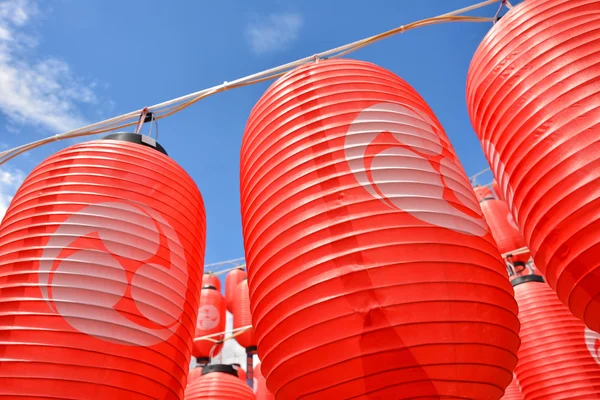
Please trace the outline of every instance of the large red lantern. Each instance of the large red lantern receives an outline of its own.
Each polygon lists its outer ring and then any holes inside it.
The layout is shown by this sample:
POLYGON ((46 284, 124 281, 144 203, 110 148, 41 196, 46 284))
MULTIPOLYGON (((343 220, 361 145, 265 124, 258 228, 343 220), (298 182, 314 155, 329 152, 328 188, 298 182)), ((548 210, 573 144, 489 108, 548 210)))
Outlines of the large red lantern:
POLYGON ((216 345, 214 340, 223 340, 223 335, 215 337, 211 337, 212 340, 201 339, 204 337, 220 333, 225 331, 226 319, 226 309, 225 300, 219 291, 213 285, 204 285, 201 291, 200 302, 199 307, 192 355, 197 358, 197 362, 201 364, 208 364, 210 358, 219 354, 222 349, 222 345, 216 345))
POLYGON ((491 189, 486 186, 476 186, 473 188, 477 198, 479 202, 489 199, 494 199, 495 197, 491 189))
POLYGON ((591 332, 585 327, 584 323, 572 315, 568 309, 558 299, 555 292, 546 284, 541 276, 534 274, 513 277, 515 297, 519 305, 519 318, 521 322, 521 346, 518 353, 519 359, 515 372, 525 399, 600 399, 600 366, 598 362, 597 343, 590 345, 588 337, 591 332))
POLYGON ((206 285, 215 287, 217 291, 221 292, 221 284, 220 280, 217 275, 209 272, 203 275, 202 281, 202 285, 204 286, 206 285))
POLYGON ((234 367, 230 365, 216 364, 206 365, 202 370, 202 376, 192 382, 185 390, 185 400, 215 400, 219 399, 236 400, 255 400, 256 398, 252 390, 245 383, 240 380, 234 367))
POLYGON ((229 312, 233 312, 233 302, 234 294, 236 290, 237 286, 242 280, 247 279, 247 275, 245 270, 241 268, 237 268, 232 270, 226 275, 225 288, 225 296, 227 305, 227 309, 229 312))
POLYGON ((119 399, 182 399, 188 370, 198 306, 205 244, 205 216, 202 198, 193 180, 149 137, 131 134, 115 134, 102 139, 73 145, 49 157, 33 170, 16 193, 0 228, 0 301, 2 305, 2 366, 0 370, 1 394, 10 398, 119 399))
POLYGON ((511 381, 519 344, 517 308, 504 266, 468 180, 443 129, 429 107, 413 88, 393 73, 371 63, 344 59, 320 61, 299 67, 275 82, 255 105, 247 124, 241 151, 241 188, 242 220, 252 312, 262 370, 272 393, 278 398, 326 399, 374 396, 385 398, 424 398, 451 397, 499 399, 511 381))
POLYGON ((516 380, 516 376, 506 390, 504 395, 501 400, 524 400, 523 394, 522 393, 519 387, 517 379, 516 380))
POLYGON ((600 25, 599 0, 527 0, 512 8, 490 31, 479 47, 472 60, 467 83, 467 102, 473 126, 481 142, 487 158, 538 267, 563 303, 593 330, 600 332, 600 198, 598 189, 600 185, 600 97, 597 90, 600 77, 600 37, 595 28, 600 25))
POLYGON ((273 394, 267 389, 266 385, 266 381, 261 371, 260 367, 260 363, 254 367, 254 376, 255 380, 254 385, 254 390, 257 400, 274 400, 273 394))

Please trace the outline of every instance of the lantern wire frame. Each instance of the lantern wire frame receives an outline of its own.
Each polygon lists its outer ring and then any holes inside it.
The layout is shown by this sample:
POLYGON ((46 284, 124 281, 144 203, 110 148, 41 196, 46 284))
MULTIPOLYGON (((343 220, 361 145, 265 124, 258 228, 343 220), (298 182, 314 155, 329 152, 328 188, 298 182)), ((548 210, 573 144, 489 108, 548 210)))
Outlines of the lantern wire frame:
POLYGON ((141 115, 152 114, 153 122, 172 115, 184 109, 209 96, 229 90, 271 80, 283 75, 292 69, 310 62, 317 61, 321 58, 338 58, 383 39, 414 29, 437 24, 453 22, 496 22, 502 6, 513 7, 508 0, 487 0, 482 2, 434 17, 421 20, 397 27, 379 34, 285 64, 229 82, 226 81, 222 84, 173 99, 85 126, 80 128, 58 134, 20 146, 0 152, 0 165, 23 153, 52 142, 92 135, 106 133, 138 125, 141 115), (482 17, 459 15, 496 3, 501 3, 499 10, 494 17, 482 17))

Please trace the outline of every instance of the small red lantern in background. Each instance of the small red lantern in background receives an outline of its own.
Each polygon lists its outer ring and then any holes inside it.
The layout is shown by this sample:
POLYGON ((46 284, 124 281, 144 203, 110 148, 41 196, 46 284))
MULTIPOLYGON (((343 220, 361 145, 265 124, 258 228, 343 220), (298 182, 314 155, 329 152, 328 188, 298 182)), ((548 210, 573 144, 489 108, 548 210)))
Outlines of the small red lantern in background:
POLYGON ((597 343, 591 344, 590 335, 600 336, 587 329, 584 323, 571 314, 567 307, 560 302, 555 293, 532 268, 528 268, 529 274, 516 274, 510 273, 515 292, 515 297, 519 305, 519 318, 521 322, 521 346, 518 353, 519 360, 515 372, 521 390, 525 399, 577 399, 600 398, 600 369, 597 343))
MULTIPOLYGON (((250 310, 250 303, 248 283, 246 278, 237 285, 233 300, 233 326, 235 330, 246 326, 252 325, 252 316, 250 310)), ((242 332, 235 332, 235 339, 240 345, 246 349, 247 359, 246 380, 249 386, 253 388, 253 355, 256 354, 256 339, 253 326, 242 332)))
POLYGON ((246 271, 242 268, 237 268, 232 270, 226 275, 225 288, 225 295, 227 306, 227 310, 233 313, 233 303, 234 295, 238 285, 242 280, 247 279, 247 275, 246 271))
POLYGON ((185 400, 213 400, 217 399, 238 400, 255 400, 256 398, 252 390, 244 383, 240 380, 234 367, 230 365, 216 364, 211 364, 202 368, 202 375, 191 383, 185 390, 185 400))
POLYGON ((600 204, 600 144, 600 98, 598 91, 600 52, 600 38, 595 29, 600 23, 599 2, 595 0, 528 0, 516 5, 498 21, 483 40, 473 57, 467 79, 467 103, 473 127, 480 140, 487 159, 538 267, 561 301, 592 330, 600 333, 600 204))
POLYGON ((473 187, 473 189, 477 198, 479 202, 489 199, 493 199, 495 198, 494 194, 490 188, 486 186, 478 186, 480 185, 473 187))
POLYGON ((504 395, 501 400, 524 400, 523 394, 522 393, 519 387, 516 377, 514 377, 513 380, 506 390, 504 395))
POLYGON ((202 285, 205 286, 207 285, 215 287, 218 292, 221 292, 221 284, 220 280, 218 276, 210 272, 203 274, 202 283, 202 285))
POLYGON ((152 139, 141 135, 121 133, 73 145, 50 156, 31 172, 15 195, 0 227, 0 301, 2 305, 0 392, 9 398, 116 399, 145 400, 151 398, 178 400, 182 398, 188 370, 198 305, 205 244, 205 216, 202 198, 195 183, 180 166, 167 156, 163 148, 152 139))
POLYGON ((204 285, 201 291, 200 303, 197 320, 193 350, 192 354, 196 358, 198 363, 202 365, 209 364, 210 358, 219 354, 222 349, 222 344, 217 345, 213 340, 223 340, 223 334, 216 337, 211 337, 212 340, 200 339, 206 336, 217 334, 225 331, 226 323, 226 309, 225 300, 217 288, 211 285, 204 285))
POLYGON ((326 399, 371 397, 394 398, 400 393, 407 398, 500 398, 511 381, 519 345, 517 307, 505 269, 469 181, 441 125, 427 104, 410 85, 389 71, 370 63, 346 59, 329 59, 301 66, 275 81, 256 104, 248 120, 241 149, 240 174, 242 220, 252 312, 262 370, 272 393, 278 398, 326 399))
POLYGON ((496 198, 499 200, 505 200, 503 196, 499 186, 496 179, 494 179, 491 185, 496 198))
MULTIPOLYGON (((501 254, 507 254, 526 247, 523 237, 518 228, 508 207, 503 200, 489 199, 484 201, 480 202, 481 209, 496 243, 501 254)), ((527 263, 530 256, 529 251, 511 257, 512 262, 520 262, 527 263)))
POLYGON ((254 386, 254 390, 257 400, 273 400, 275 399, 272 393, 268 389, 266 385, 266 381, 261 371, 261 365, 259 362, 254 368, 254 380, 255 378, 254 386))

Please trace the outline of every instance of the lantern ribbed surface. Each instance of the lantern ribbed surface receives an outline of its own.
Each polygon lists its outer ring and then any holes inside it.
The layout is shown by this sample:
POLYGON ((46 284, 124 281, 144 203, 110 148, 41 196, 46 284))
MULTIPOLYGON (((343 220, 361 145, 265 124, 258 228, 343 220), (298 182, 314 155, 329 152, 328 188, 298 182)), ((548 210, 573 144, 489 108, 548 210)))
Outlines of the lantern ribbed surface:
POLYGON ((517 382, 516 376, 506 390, 501 400, 524 400, 523 394, 522 393, 518 385, 518 380, 517 382))
POLYGON ((273 400, 275 399, 272 393, 268 389, 266 385, 266 381, 264 377, 261 372, 260 363, 254 367, 254 390, 257 400, 273 400))
POLYGON ((0 327, 0 397, 60 399, 182 399, 189 363, 199 298, 205 243, 205 216, 202 198, 193 180, 171 159, 157 150, 124 140, 95 140, 71 146, 49 157, 33 170, 16 193, 0 227, 0 327))
POLYGON ((511 381, 519 344, 517 308, 501 257, 487 227, 469 181, 447 137, 430 108, 411 86, 394 74, 371 63, 343 59, 322 60, 299 67, 277 80, 255 105, 248 120, 241 148, 241 195, 242 223, 252 310, 261 366, 272 394, 281 399, 460 397, 499 399, 511 381))
MULTIPOLYGON (((252 317, 250 307, 250 303, 248 283, 247 279, 243 279, 237 286, 233 298, 233 324, 234 330, 245 326, 252 325, 252 317)), ((235 339, 241 346, 247 349, 252 348, 256 346, 256 341, 254 329, 250 328, 242 333, 236 334, 235 339)))
POLYGON ((489 32, 474 55, 467 78, 467 101, 471 120, 493 172, 524 236, 536 264, 563 303, 593 330, 600 331, 600 181, 600 99, 598 92, 600 80, 600 0, 527 0, 512 8, 489 32))
MULTIPOLYGON (((197 320, 192 355, 197 358, 208 359, 212 348, 215 347, 212 356, 218 355, 222 349, 221 345, 215 346, 215 342, 208 340, 198 340, 204 336, 213 335, 225 331, 226 321, 226 307, 225 300, 219 291, 210 286, 206 286, 201 289, 200 303, 197 320)), ((210 338, 214 340, 221 340, 223 335, 210 338)))
POLYGON ((255 400, 256 398, 252 390, 243 382, 237 376, 222 372, 208 372, 193 381, 185 390, 185 400, 255 400))
POLYGON ((590 350, 586 344, 586 328, 583 322, 573 316, 568 309, 558 299, 555 292, 545 283, 533 281, 518 284, 514 287, 516 299, 519 305, 519 318, 521 322, 521 347, 518 353, 519 359, 515 372, 525 400, 586 399, 600 399, 600 366, 598 362, 598 347, 597 342, 590 350), (594 358, 590 352, 594 352, 594 358))
POLYGON ((487 199, 493 199, 495 198, 494 194, 491 189, 485 186, 476 186, 473 188, 475 193, 476 197, 480 202, 487 199))
POLYGON ((503 200, 489 199, 480 203, 483 214, 489 226, 490 230, 501 254, 507 253, 525 247, 525 242, 512 216, 508 207, 503 200))
POLYGON ((202 284, 203 286, 207 285, 214 286, 217 290, 217 291, 221 292, 221 284, 220 280, 218 276, 212 273, 205 273, 202 278, 202 284))
POLYGON ((237 269, 237 268, 228 272, 226 276, 225 287, 225 295, 228 312, 233 312, 233 302, 234 294, 236 290, 237 286, 242 280, 247 279, 247 273, 242 269, 237 269))

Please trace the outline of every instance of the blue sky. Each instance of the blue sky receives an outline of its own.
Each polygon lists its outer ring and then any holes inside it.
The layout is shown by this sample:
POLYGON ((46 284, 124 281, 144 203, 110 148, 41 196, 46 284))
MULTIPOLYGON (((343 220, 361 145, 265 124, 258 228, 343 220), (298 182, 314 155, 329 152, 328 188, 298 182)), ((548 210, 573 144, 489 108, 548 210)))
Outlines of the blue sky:
MULTIPOLYGON (((293 2, 278 0, 252 2, 240 0, 163 2, 158 0, 104 1, 58 0, 52 1, 0 0, 0 150, 28 142, 238 78, 424 18, 434 16, 473 4, 477 0, 376 0, 359 2, 311 0, 293 2)), ((208 228, 206 264, 243 256, 239 202, 239 151, 246 120, 253 106, 270 83, 265 83, 218 94, 160 122, 160 142, 174 159, 196 180, 205 200, 208 228)), ((485 168, 487 164, 471 126, 465 104, 465 81, 470 60, 478 44, 491 27, 489 23, 454 23, 426 27, 387 39, 353 53, 350 57, 373 62, 394 72, 409 82, 427 101, 443 124, 469 176, 485 168)), ((19 157, 0 167, 0 213, 24 176, 48 155, 73 143, 65 141, 45 146, 19 157)), ((495 4, 471 14, 493 17, 499 5, 495 4)), ((489 175, 481 180, 485 184, 491 179, 489 175)))

